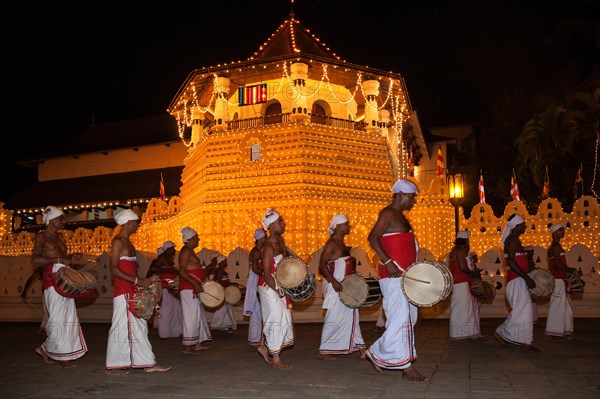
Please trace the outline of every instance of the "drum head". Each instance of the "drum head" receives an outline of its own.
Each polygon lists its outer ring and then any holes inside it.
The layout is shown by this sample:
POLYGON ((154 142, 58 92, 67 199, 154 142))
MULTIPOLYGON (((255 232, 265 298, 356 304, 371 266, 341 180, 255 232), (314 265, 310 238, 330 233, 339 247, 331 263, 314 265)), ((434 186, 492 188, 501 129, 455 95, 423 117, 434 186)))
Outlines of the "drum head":
POLYGON ((415 305, 425 307, 434 305, 447 298, 451 291, 452 285, 452 276, 449 270, 445 265, 438 262, 417 262, 408 267, 402 279, 402 288, 408 300, 415 305))
POLYGON ((531 295, 537 298, 542 298, 551 295, 554 290, 555 280, 554 282, 554 277, 549 271, 542 269, 535 269, 528 273, 528 274, 534 281, 536 284, 536 288, 528 288, 531 295))
POLYGON ((283 288, 292 288, 300 286, 306 279, 308 274, 309 274, 307 265, 300 259, 296 257, 287 257, 280 261, 275 270, 275 278, 278 284, 283 288))
POLYGON ((225 301, 229 304, 234 305, 240 302, 242 297, 242 293, 240 289, 237 285, 230 285, 224 288, 225 301))
POLYGON ((342 291, 339 292, 339 296, 342 303, 348 307, 352 308, 356 308, 364 304, 368 296, 369 290, 369 286, 363 277, 357 274, 353 274, 344 278, 341 283, 343 287, 342 291))
POLYGON ((204 292, 199 294, 202 304, 207 307, 212 308, 216 308, 222 305, 225 298, 225 294, 224 289, 222 285, 213 281, 209 281, 203 284, 204 292))

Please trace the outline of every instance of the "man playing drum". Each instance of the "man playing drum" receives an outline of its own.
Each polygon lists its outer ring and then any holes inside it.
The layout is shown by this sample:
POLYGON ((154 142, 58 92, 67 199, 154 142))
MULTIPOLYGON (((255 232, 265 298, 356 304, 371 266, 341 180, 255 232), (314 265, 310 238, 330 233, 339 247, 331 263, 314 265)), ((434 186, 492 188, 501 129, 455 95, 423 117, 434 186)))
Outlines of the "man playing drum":
POLYGON ((471 278, 480 278, 479 270, 472 265, 474 270, 469 269, 469 239, 472 234, 468 231, 459 231, 456 236, 453 247, 449 255, 449 265, 453 278, 453 286, 451 298, 451 305, 449 321, 449 333, 450 339, 454 340, 477 339, 483 337, 480 333, 480 301, 471 293, 470 286, 470 282, 471 278))
POLYGON ((31 261, 34 266, 42 269, 44 307, 47 309, 48 314, 46 334, 47 338, 43 344, 35 349, 36 353, 43 358, 45 363, 51 364, 56 360, 65 368, 71 368, 76 366, 71 361, 78 359, 85 355, 87 351, 86 343, 81 329, 74 298, 61 295, 54 285, 53 275, 62 267, 83 265, 81 254, 67 255, 67 248, 58 231, 64 229, 66 222, 64 214, 61 210, 53 206, 49 206, 44 210, 43 219, 47 227, 44 231, 38 232, 35 237, 33 253, 31 261))
POLYGON ((180 275, 179 286, 183 320, 183 354, 197 354, 202 350, 211 348, 201 343, 212 340, 212 338, 203 306, 199 298, 198 293, 204 291, 202 285, 207 277, 206 268, 200 264, 200 260, 193 250, 199 245, 199 238, 197 232, 193 229, 189 227, 185 227, 181 230, 182 240, 184 244, 179 254, 179 273, 180 275))
MULTIPOLYGON (((205 310, 207 319, 209 326, 212 330, 221 330, 230 333, 235 333, 237 330, 237 323, 236 323, 232 304, 225 302, 220 307, 213 311, 205 310)), ((221 254, 213 258, 216 265, 215 271, 211 279, 224 287, 234 284, 230 280, 227 270, 227 258, 221 254)))
POLYGON ((344 289, 340 281, 356 272, 356 260, 351 256, 344 242, 344 238, 350 231, 350 226, 347 218, 343 213, 334 216, 328 230, 330 237, 326 243, 319 261, 319 269, 324 278, 323 285, 323 308, 327 309, 322 330, 319 358, 323 360, 336 360, 331 354, 348 354, 360 350, 361 358, 365 358, 365 346, 360 327, 359 309, 346 306, 340 299, 339 292, 344 289))
POLYGON ((574 338, 573 308, 572 307, 569 287, 566 279, 568 274, 577 272, 576 268, 568 267, 565 252, 560 243, 560 239, 564 238, 566 226, 563 224, 552 224, 549 228, 552 238, 552 242, 547 251, 549 268, 555 280, 554 290, 551 296, 546 325, 545 334, 555 339, 565 339, 569 340, 574 338))
POLYGON ((418 310, 416 306, 410 303, 402 291, 401 282, 403 271, 417 260, 417 243, 411 227, 403 212, 409 210, 414 206, 415 198, 418 193, 417 187, 410 181, 406 179, 399 179, 392 188, 393 197, 391 203, 379 212, 378 218, 368 237, 370 245, 380 257, 379 272, 379 281, 383 298, 383 306, 387 320, 386 329, 379 339, 368 348, 366 355, 377 371, 382 372, 381 368, 396 369, 403 370, 403 378, 413 382, 423 382, 429 380, 416 370, 412 364, 416 359, 416 351, 414 343, 414 325, 417 320, 418 310))
POLYGON ((160 279, 162 288, 162 296, 159 313, 155 315, 155 320, 154 324, 158 330, 159 338, 177 338, 181 336, 183 332, 182 308, 178 288, 173 286, 176 282, 179 274, 174 262, 174 258, 176 251, 174 241, 166 241, 159 249, 157 258, 152 263, 147 273, 146 277, 150 277, 154 275, 158 275, 160 279))
POLYGON ((289 369, 293 367, 281 361, 280 354, 282 349, 294 344, 292 317, 286 297, 280 287, 278 287, 273 276, 279 262, 289 255, 282 235, 285 231, 285 224, 281 216, 274 209, 269 209, 263 218, 264 228, 270 232, 263 249, 262 263, 265 271, 258 281, 258 289, 264 326, 263 330, 266 347, 260 345, 257 349, 266 362, 279 369, 289 369))
POLYGON ((531 297, 528 288, 535 288, 536 282, 528 275, 529 269, 529 261, 519 237, 525 232, 526 226, 523 217, 517 214, 513 214, 509 218, 502 235, 501 240, 504 246, 504 256, 508 267, 506 283, 506 297, 512 310, 505 321, 496 329, 493 336, 501 344, 509 343, 519 346, 522 351, 538 351, 533 345, 533 310, 531 297))
POLYGON ((158 372, 169 371, 171 367, 162 367, 157 364, 148 336, 148 326, 146 320, 135 315, 131 310, 131 302, 137 286, 148 287, 152 284, 152 279, 148 278, 139 279, 137 275, 138 266, 135 249, 129 238, 138 229, 139 218, 131 209, 125 209, 114 216, 118 226, 111 244, 110 255, 110 269, 114 281, 112 322, 108 338, 105 373, 109 375, 124 375, 129 373, 129 368, 143 368, 147 372, 158 372))
POLYGON ((248 334, 248 341, 251 346, 264 346, 262 317, 261 314, 260 303, 257 290, 258 280, 262 273, 262 252, 266 238, 265 230, 261 228, 254 231, 254 236, 255 243, 249 254, 249 272, 247 282, 247 289, 244 301, 243 310, 243 315, 249 317, 248 334))

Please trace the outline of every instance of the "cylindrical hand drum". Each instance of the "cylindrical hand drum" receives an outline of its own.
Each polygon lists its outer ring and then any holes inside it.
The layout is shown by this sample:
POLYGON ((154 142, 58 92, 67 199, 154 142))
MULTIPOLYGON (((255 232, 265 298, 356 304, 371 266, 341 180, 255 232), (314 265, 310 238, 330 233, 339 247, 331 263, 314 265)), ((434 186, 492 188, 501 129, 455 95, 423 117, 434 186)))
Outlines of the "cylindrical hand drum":
POLYGON ((316 280, 307 265, 300 259, 296 257, 287 257, 280 261, 276 268, 274 277, 277 283, 292 301, 302 301, 307 299, 316 291, 316 280))
POLYGON ((470 279, 469 284, 470 291, 472 295, 478 297, 478 298, 483 296, 484 294, 483 282, 481 277, 474 277, 470 279))
POLYGON ((342 291, 339 294, 341 302, 348 307, 353 308, 372 306, 380 300, 382 296, 378 281, 374 276, 368 276, 364 278, 359 274, 357 273, 348 276, 344 278, 341 283, 343 287, 342 291))
POLYGON ((493 284, 490 283, 486 281, 482 281, 482 295, 478 297, 478 300, 482 303, 486 304, 490 304, 494 301, 496 294, 496 289, 493 284))
POLYGON ((236 305, 245 299, 246 286, 239 284, 232 284, 228 286, 224 289, 225 297, 225 302, 232 305, 236 305))
POLYGON ((53 276, 54 282, 58 288, 67 294, 73 295, 80 294, 90 291, 91 293, 96 287, 96 277, 91 273, 85 271, 73 269, 65 266, 57 270, 53 276))
POLYGON ((436 262, 423 261, 414 263, 407 268, 403 276, 401 284, 402 290, 409 301, 413 304, 420 307, 430 307, 447 298, 452 290, 453 279, 449 269, 444 263, 436 262))
POLYGON ((201 302, 205 307, 210 308, 216 308, 220 306, 224 303, 225 299, 225 291, 222 285, 217 282, 213 281, 208 281, 203 284, 204 293, 203 291, 199 295, 201 302))
POLYGON ((543 298, 551 295, 554 289, 555 282, 554 277, 548 270, 536 268, 527 274, 534 280, 536 284, 536 288, 529 288, 530 295, 534 298, 543 298))
POLYGON ((567 279, 568 285, 572 293, 576 295, 578 294, 582 294, 584 293, 584 289, 585 283, 580 277, 579 272, 576 272, 572 273, 568 273, 567 275, 567 279))
POLYGON ((152 286, 140 289, 140 291, 136 292, 130 300, 132 304, 134 310, 134 314, 138 317, 147 320, 151 319, 157 304, 155 300, 156 297, 154 292, 154 288, 152 286))

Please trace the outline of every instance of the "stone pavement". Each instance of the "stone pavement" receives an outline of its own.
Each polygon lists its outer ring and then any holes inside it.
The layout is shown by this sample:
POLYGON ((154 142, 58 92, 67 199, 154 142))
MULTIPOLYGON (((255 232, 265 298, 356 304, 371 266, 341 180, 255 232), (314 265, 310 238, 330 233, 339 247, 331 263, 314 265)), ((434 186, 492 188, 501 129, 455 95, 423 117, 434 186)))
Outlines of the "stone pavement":
MULTIPOLYGON (((295 367, 291 370, 277 370, 270 368, 247 342, 247 324, 240 325, 237 334, 215 333, 209 349, 196 356, 182 355, 180 339, 159 339, 155 329, 150 329, 150 339, 160 365, 174 367, 170 372, 147 374, 140 370, 132 371, 129 375, 116 377, 103 375, 109 324, 86 324, 82 326, 89 350, 74 369, 63 369, 58 366, 45 364, 33 351, 45 338, 36 332, 38 323, 0 323, 0 398, 112 398, 278 398, 479 398, 483 399, 534 398, 600 398, 600 319, 575 319, 577 340, 557 342, 543 340, 544 318, 535 329, 535 344, 541 352, 523 353, 514 348, 502 347, 490 337, 478 341, 458 342, 448 341, 448 319, 420 319, 416 328, 417 361, 415 367, 431 380, 423 385, 401 380, 401 372, 386 370, 384 374, 376 373, 367 360, 360 360, 358 353, 338 357, 337 361, 323 361, 316 358, 320 339, 321 323, 295 324, 296 344, 282 352, 282 359, 295 367)), ((373 331, 374 321, 360 323, 367 344, 371 343, 380 335, 373 331)), ((482 319, 482 332, 490 333, 503 319, 482 319)))

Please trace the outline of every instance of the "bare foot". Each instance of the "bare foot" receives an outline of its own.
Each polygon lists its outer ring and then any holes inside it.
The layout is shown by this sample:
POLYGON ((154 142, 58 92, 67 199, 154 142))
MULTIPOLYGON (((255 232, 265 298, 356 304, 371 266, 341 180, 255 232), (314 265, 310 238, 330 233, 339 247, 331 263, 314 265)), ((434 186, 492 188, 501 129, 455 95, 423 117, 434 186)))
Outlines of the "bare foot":
POLYGON ((366 350, 365 348, 361 348, 359 349, 360 355, 360 359, 366 359, 366 350))
POLYGON ((493 338, 499 343, 503 346, 507 345, 506 344, 506 341, 495 331, 493 334, 493 338))
POLYGON ((125 369, 108 369, 103 372, 107 375, 114 376, 118 376, 127 375, 129 374, 129 370, 125 369))
POLYGON ((48 357, 48 355, 44 349, 40 346, 35 349, 36 354, 37 354, 42 357, 44 362, 47 364, 54 364, 55 362, 48 357))
POLYGON ((201 343, 199 343, 195 345, 194 349, 195 351, 199 351, 204 350, 211 349, 211 346, 205 345, 201 343))
POLYGON ((575 339, 575 335, 574 333, 570 333, 566 335, 563 337, 567 340, 573 340, 575 339))
POLYGON ((38 333, 42 335, 47 335, 46 330, 45 328, 41 327, 40 326, 37 330, 37 334, 38 333))
POLYGON ((173 367, 162 367, 159 365, 157 365, 152 367, 146 368, 143 370, 147 373, 158 372, 164 372, 168 371, 173 367))
POLYGON ((272 365, 273 368, 282 369, 290 369, 294 366, 287 364, 286 364, 280 361, 276 362, 273 362, 272 365))
POLYGON ((272 364, 272 362, 270 358, 269 359, 269 354, 267 349, 265 346, 261 345, 257 347, 257 350, 258 352, 268 364, 272 364))
POLYGON ((428 378, 422 375, 412 366, 408 368, 403 370, 402 378, 408 381, 413 382, 420 383, 428 381, 428 378))
POLYGON ((331 361, 336 360, 336 358, 330 355, 326 354, 322 354, 320 353, 318 357, 318 358, 322 360, 331 361))
POLYGON ((369 352, 368 351, 364 353, 366 358, 377 372, 383 374, 384 372, 382 368, 378 366, 372 358, 369 352))
POLYGON ((75 368, 76 366, 77 365, 73 362, 69 361, 64 361, 60 362, 61 366, 66 369, 71 368, 75 368))

